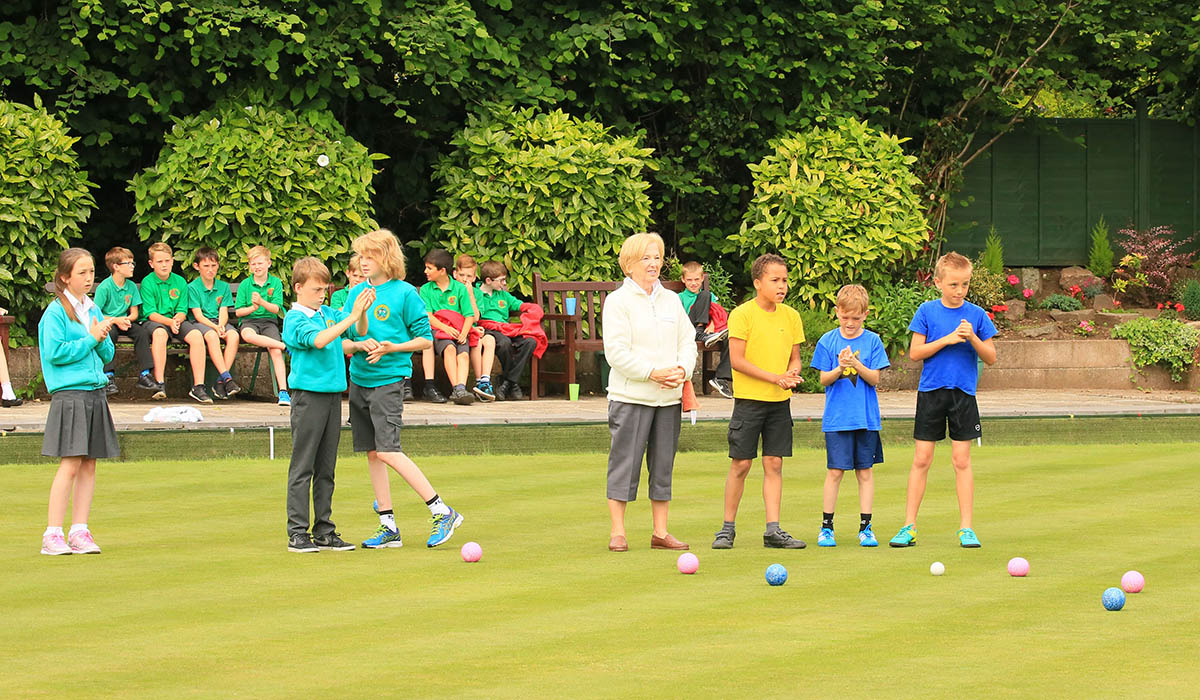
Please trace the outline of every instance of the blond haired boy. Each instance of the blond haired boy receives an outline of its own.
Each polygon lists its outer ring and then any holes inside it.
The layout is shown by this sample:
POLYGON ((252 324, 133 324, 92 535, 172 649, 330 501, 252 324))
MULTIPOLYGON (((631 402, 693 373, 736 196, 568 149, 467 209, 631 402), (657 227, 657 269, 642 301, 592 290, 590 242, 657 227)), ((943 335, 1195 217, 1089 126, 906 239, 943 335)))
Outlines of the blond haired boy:
POLYGON ((248 267, 250 275, 239 283, 235 298, 235 315, 240 321, 241 336, 249 344, 267 348, 278 388, 278 405, 290 406, 291 401, 288 389, 286 369, 283 353, 286 348, 281 336, 279 320, 283 304, 283 283, 279 278, 269 273, 271 262, 271 251, 264 246, 259 245, 251 248, 247 253, 248 267))

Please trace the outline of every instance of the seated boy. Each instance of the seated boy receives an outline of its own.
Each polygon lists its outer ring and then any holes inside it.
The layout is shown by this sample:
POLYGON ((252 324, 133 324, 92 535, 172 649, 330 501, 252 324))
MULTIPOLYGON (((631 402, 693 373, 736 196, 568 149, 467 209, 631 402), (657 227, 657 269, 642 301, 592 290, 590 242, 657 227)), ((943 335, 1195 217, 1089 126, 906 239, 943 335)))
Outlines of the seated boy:
POLYGON ((237 330, 229 321, 229 308, 234 304, 229 283, 216 278, 219 267, 219 257, 215 249, 203 247, 197 251, 194 267, 200 275, 188 285, 189 306, 194 320, 193 325, 200 330, 214 367, 219 374, 218 381, 214 384, 213 392, 217 399, 227 399, 240 392, 240 386, 232 379, 231 370, 237 353, 240 338, 237 330), (222 339, 226 342, 223 355, 220 345, 222 339))
MULTIPOLYGON (((686 289, 678 295, 696 330, 696 339, 708 347, 725 340, 729 334, 727 324, 718 322, 716 314, 722 315, 721 321, 728 317, 714 295, 703 287, 704 273, 702 265, 694 260, 681 265, 681 279, 686 289)), ((728 345, 724 345, 722 349, 715 376, 708 384, 726 399, 733 399, 732 375, 728 345)))
POLYGON ((329 306, 334 309, 345 310, 344 307, 349 290, 363 281, 365 277, 362 272, 359 254, 352 254, 349 260, 349 264, 346 270, 347 284, 331 294, 329 306))
POLYGON ((474 402, 474 396, 466 388, 469 366, 469 336, 475 319, 469 292, 464 285, 451 277, 449 271, 453 264, 450 254, 443 249, 435 249, 424 257, 425 271, 428 282, 419 289, 419 296, 425 304, 430 324, 435 336, 433 350, 425 350, 422 355, 425 380, 424 393, 429 400, 436 403, 444 403, 448 400, 435 387, 435 357, 443 356, 445 368, 453 390, 449 399, 460 405, 468 405, 474 402), (456 328, 434 315, 443 310, 454 312, 462 316, 464 320, 462 327, 456 328), (438 331, 448 337, 438 338, 438 331))
POLYGON ((252 247, 247 253, 250 276, 239 283, 235 299, 235 316, 240 319, 241 337, 249 344, 267 348, 279 391, 277 404, 290 407, 291 400, 289 395, 283 353, 286 348, 280 332, 279 315, 282 311, 283 297, 283 285, 280 279, 270 274, 271 252, 263 245, 252 247))
POLYGON ((188 295, 187 284, 181 276, 172 272, 174 262, 172 249, 166 243, 158 242, 151 245, 148 250, 152 272, 144 278, 140 285, 142 307, 146 320, 143 327, 150 336, 154 379, 156 388, 152 398, 158 400, 165 399, 165 371, 168 340, 187 343, 193 383, 189 396, 201 404, 213 403, 204 386, 205 349, 201 331, 187 321, 188 295))
MULTIPOLYGON (((501 380, 495 391, 496 398, 500 400, 523 400, 524 396, 520 384, 522 374, 537 346, 537 341, 533 336, 522 334, 508 335, 496 328, 485 329, 486 336, 494 342, 495 354, 502 366, 501 380)), ((476 295, 476 304, 479 310, 481 323, 486 321, 507 324, 512 314, 518 313, 523 303, 507 291, 507 270, 502 262, 496 261, 487 261, 480 266, 482 282, 476 295)))
MULTIPOLYGON (((490 373, 494 360, 496 346, 494 338, 483 334, 477 344, 470 347, 469 354, 472 369, 477 379, 473 391, 480 400, 487 402, 497 400, 490 379, 490 373)), ((478 266, 472 255, 460 254, 455 260, 454 278, 467 288, 476 320, 480 320, 480 314, 476 299, 476 281, 478 277, 478 266)))
MULTIPOLYGON (((139 312, 142 302, 137 283, 131 280, 135 262, 132 251, 122 247, 115 247, 106 252, 105 263, 112 274, 95 288, 94 300, 104 317, 113 319, 113 325, 108 336, 115 344, 118 334, 122 333, 132 339, 140 373, 136 387, 155 392, 158 386, 152 378, 153 363, 149 335, 139 321, 139 312)), ((109 379, 107 394, 118 393, 115 381, 116 357, 103 367, 109 379)))

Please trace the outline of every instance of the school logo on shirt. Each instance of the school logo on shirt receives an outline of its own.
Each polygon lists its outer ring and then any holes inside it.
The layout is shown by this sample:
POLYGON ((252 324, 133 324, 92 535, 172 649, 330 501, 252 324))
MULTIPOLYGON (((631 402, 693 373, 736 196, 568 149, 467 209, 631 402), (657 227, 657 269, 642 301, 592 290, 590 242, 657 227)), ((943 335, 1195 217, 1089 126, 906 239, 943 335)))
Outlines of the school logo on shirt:
POLYGON ((179 299, 179 290, 175 288, 171 288, 168 293, 169 298, 174 299, 179 299))
POLYGON ((216 301, 219 305, 222 300, 222 295, 218 295, 216 298, 216 301))
POLYGON ((452 306, 456 305, 457 303, 457 299, 456 295, 450 295, 448 298, 447 302, 452 306))
POLYGON ((497 304, 498 308, 502 309, 506 308, 506 301, 502 299, 497 301, 497 304))
POLYGON ((374 309, 374 317, 380 321, 386 321, 390 315, 390 310, 388 306, 381 304, 374 309))
POLYGON ((331 319, 327 319, 326 322, 326 327, 329 328, 333 327, 336 323, 331 319))
POLYGON ((127 306, 131 303, 131 295, 127 293, 124 297, 124 301, 127 306))

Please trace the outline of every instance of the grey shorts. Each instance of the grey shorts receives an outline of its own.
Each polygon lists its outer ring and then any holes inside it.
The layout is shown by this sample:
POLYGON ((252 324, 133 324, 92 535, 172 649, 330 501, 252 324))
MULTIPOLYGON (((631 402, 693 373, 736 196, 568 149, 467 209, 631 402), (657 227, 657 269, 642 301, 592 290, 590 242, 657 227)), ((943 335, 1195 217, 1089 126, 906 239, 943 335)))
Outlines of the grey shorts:
MULTIPOLYGON (((214 329, 195 321, 185 321, 181 326, 180 336, 186 336, 192 330, 196 330, 200 332, 202 336, 210 332, 215 332, 214 329)), ((230 331, 237 332, 237 328, 231 323, 227 323, 225 327, 227 332, 230 331)))
POLYGON ((186 320, 182 322, 178 333, 173 332, 170 326, 153 321, 146 320, 143 324, 143 328, 148 337, 152 340, 155 330, 161 328, 167 333, 168 341, 174 341, 182 344, 186 335, 192 330, 200 329, 199 325, 186 320))
POLYGON ((242 320, 240 327, 243 329, 250 329, 263 336, 282 342, 282 337, 277 319, 272 318, 247 318, 242 320))
POLYGON ((792 456, 792 420, 790 410, 790 401, 771 402, 749 399, 735 398, 728 432, 729 457, 738 460, 757 458, 760 436, 763 456, 786 457, 792 456))
POLYGON ((669 501, 672 495, 673 464, 678 445, 681 422, 681 408, 679 404, 657 407, 609 400, 608 419, 611 436, 611 443, 607 475, 607 498, 626 502, 636 500, 644 455, 648 470, 648 488, 650 500, 669 501))
POLYGON ((400 434, 402 423, 404 380, 375 387, 362 387, 351 381, 349 387, 349 409, 353 440, 354 452, 376 451, 381 452, 402 452, 400 434))
POLYGON ((469 343, 458 343, 450 339, 437 339, 435 338, 433 342, 434 344, 433 348, 436 356, 440 357, 443 353, 445 348, 453 345, 456 349, 456 354, 463 354, 469 352, 469 343))

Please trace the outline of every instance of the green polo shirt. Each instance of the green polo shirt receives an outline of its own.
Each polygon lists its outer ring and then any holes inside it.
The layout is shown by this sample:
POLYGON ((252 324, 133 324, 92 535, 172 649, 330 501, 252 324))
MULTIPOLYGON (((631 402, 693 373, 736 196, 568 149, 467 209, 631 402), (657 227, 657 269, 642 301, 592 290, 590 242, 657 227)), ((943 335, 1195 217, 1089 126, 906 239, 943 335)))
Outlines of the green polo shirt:
POLYGON ((97 287, 94 294, 94 301, 105 317, 122 317, 127 316, 131 308, 142 305, 142 299, 137 283, 127 278, 122 286, 118 287, 111 276, 100 283, 97 287))
MULTIPOLYGON (((257 292, 266 301, 280 306, 280 312, 283 313, 283 283, 279 278, 273 275, 269 275, 263 285, 256 284, 251 276, 240 282, 236 294, 235 305, 238 309, 252 306, 252 293, 257 292)), ((279 315, 270 312, 261 306, 256 310, 242 319, 261 318, 279 319, 279 315)))
POLYGON ((203 280, 199 277, 188 284, 189 308, 194 309, 199 308, 204 317, 214 322, 219 320, 219 312, 222 307, 229 307, 233 305, 231 289, 229 283, 215 278, 211 289, 206 287, 203 280))
POLYGON ((166 280, 160 279, 157 274, 152 272, 141 282, 140 291, 142 302, 142 316, 147 319, 154 312, 170 318, 178 314, 187 314, 188 306, 188 293, 187 284, 181 275, 172 272, 166 280))
POLYGON ((475 291, 475 301, 481 316, 481 320, 485 319, 503 323, 509 322, 511 314, 517 314, 523 302, 505 290, 497 290, 487 293, 478 288, 475 291))
POLYGON ((333 292, 330 298, 328 306, 334 309, 344 309, 345 302, 349 291, 349 287, 344 287, 333 292))
POLYGON ((441 290, 436 283, 429 281, 419 289, 419 296, 426 306, 428 313, 432 314, 445 309, 456 311, 465 317, 475 315, 467 287, 460 282, 451 278, 445 291, 441 290))

